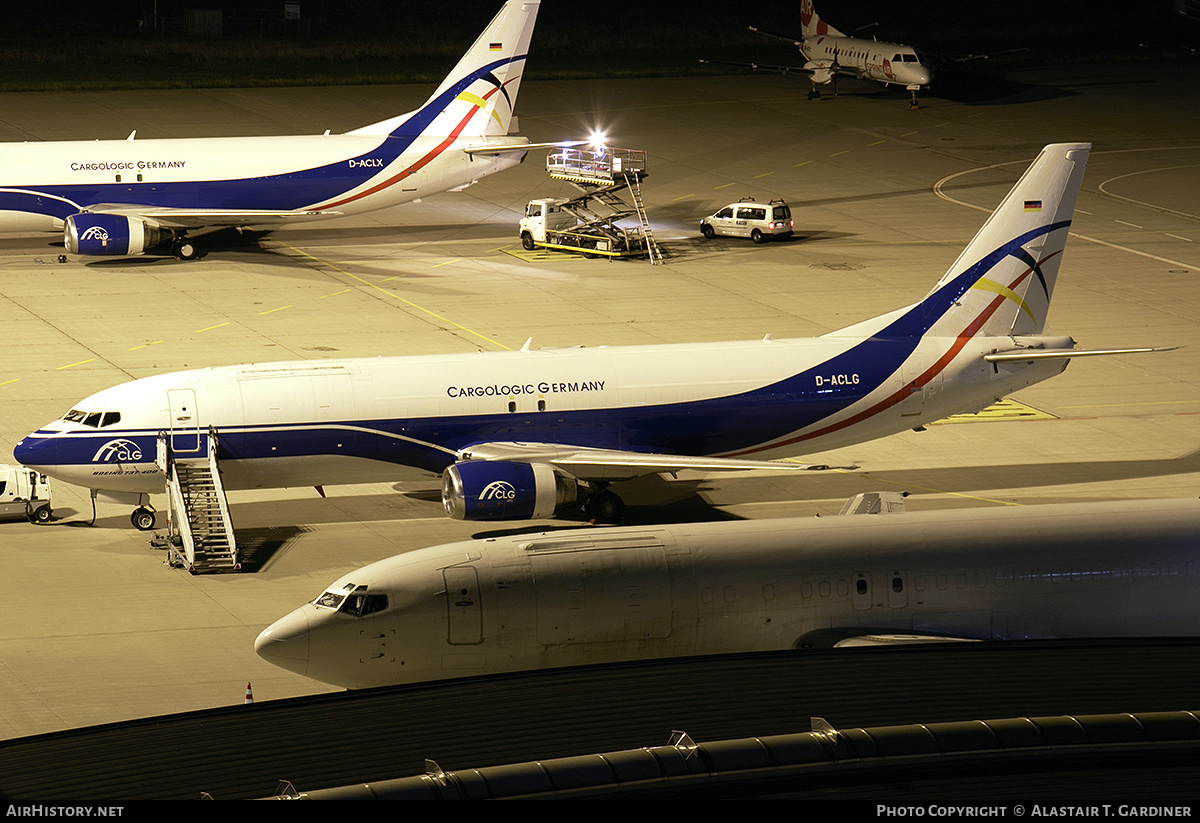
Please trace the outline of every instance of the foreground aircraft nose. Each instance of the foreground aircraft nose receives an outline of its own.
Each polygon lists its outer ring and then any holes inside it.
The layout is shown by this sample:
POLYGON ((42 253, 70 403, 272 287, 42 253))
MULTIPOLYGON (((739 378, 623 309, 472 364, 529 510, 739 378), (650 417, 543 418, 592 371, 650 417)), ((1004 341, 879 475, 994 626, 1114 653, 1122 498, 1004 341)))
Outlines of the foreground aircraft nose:
POLYGON ((309 658, 309 626, 307 617, 303 609, 298 609, 277 621, 260 633, 255 642, 255 650, 260 657, 277 666, 303 675, 307 673, 309 658))

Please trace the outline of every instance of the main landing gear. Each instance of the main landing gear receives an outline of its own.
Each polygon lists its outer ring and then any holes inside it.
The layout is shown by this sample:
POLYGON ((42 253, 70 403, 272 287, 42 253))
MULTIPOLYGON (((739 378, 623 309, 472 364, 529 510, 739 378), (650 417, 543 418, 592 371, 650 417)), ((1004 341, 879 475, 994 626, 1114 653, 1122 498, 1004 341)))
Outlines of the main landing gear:
POLYGON ((172 245, 172 254, 177 260, 184 261, 195 260, 198 256, 198 250, 194 242, 185 237, 180 237, 175 240, 172 245))
POLYGON ((583 509, 592 523, 620 523, 623 517, 625 508, 624 502, 617 494, 606 488, 602 488, 588 497, 583 504, 583 509))

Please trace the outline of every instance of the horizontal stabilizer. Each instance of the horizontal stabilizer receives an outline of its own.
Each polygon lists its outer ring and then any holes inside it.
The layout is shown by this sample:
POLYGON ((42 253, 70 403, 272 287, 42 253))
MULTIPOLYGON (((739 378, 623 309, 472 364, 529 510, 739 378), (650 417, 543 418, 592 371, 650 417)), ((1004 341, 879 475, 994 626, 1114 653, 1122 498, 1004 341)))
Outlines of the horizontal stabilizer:
POLYGON ((984 355, 983 359, 987 362, 997 363, 1002 362, 1029 362, 1037 360, 1066 359, 1078 357, 1116 355, 1172 351, 1179 347, 1151 347, 1120 349, 1098 349, 1094 350, 1072 349, 1027 349, 1007 351, 984 355))
POLYGON ((904 500, 908 492, 870 492, 859 494, 848 500, 838 515, 879 514, 900 514, 906 511, 904 500))
POLYGON ((492 154, 521 152, 536 149, 569 148, 585 144, 586 140, 543 143, 512 143, 501 145, 483 145, 463 147, 462 152, 469 154, 492 154))

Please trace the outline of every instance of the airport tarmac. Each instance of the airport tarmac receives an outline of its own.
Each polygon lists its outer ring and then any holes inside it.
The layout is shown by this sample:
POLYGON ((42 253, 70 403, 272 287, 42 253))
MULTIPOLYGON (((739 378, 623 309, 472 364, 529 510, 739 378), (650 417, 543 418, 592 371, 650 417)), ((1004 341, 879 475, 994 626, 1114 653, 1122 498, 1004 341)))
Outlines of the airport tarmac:
MULTIPOLYGON (((907 94, 846 82, 840 96, 810 103, 803 79, 775 76, 524 82, 516 108, 522 132, 535 142, 577 137, 603 127, 614 145, 648 151, 648 175, 643 191, 654 233, 669 255, 665 265, 521 252, 515 228, 527 200, 568 192, 545 174, 542 153, 467 190, 373 214, 297 228, 181 263, 167 257, 57 262, 61 238, 0 236, 0 308, 6 354, 0 360, 0 447, 6 455, 20 438, 99 389, 154 373, 237 362, 519 348, 530 337, 533 346, 612 345, 819 335, 917 300, 933 286, 1045 142, 1091 141, 1094 145, 1050 316, 1050 331, 1072 334, 1082 347, 1181 346, 1161 354, 1079 359, 1060 376, 1016 394, 1006 409, 805 459, 860 469, 807 474, 687 475, 625 484, 629 522, 829 515, 859 491, 908 490, 910 509, 1197 495, 1200 489, 1200 108, 1194 105, 1198 63, 1070 65, 1022 73, 997 99, 958 102, 924 94, 920 110, 909 110, 907 94), (760 246, 734 239, 701 240, 698 219, 743 196, 787 199, 797 222, 795 239, 760 246)), ((442 514, 438 480, 394 484, 232 493, 232 517, 248 552, 243 573, 196 576, 169 567, 120 505, 91 503, 87 491, 56 483, 54 523, 0 522, 0 565, 7 590, 0 602, 0 739, 243 702, 247 681, 257 702, 336 690, 268 665, 252 651, 257 633, 350 569, 410 549, 530 526, 452 522, 442 514)), ((0 141, 182 136, 340 132, 415 107, 433 90, 425 86, 10 94, 0 97, 0 141)), ((592 528, 570 516, 538 527, 592 528)))

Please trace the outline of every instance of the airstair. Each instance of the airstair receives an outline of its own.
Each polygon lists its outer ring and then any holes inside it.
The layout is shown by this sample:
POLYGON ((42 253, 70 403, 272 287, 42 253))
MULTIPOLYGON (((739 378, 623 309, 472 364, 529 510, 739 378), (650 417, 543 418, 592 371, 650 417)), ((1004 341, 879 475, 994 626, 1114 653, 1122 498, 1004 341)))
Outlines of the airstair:
POLYGON ((203 455, 200 449, 190 453, 177 452, 172 445, 170 433, 161 432, 158 439, 156 462, 167 477, 168 517, 167 545, 170 565, 185 568, 193 574, 211 571, 241 570, 231 519, 217 461, 218 439, 216 431, 210 428, 206 437, 207 447, 203 455))
POLYGON ((662 264, 663 255, 650 227, 641 190, 641 181, 646 177, 646 152, 608 147, 554 149, 546 155, 547 171, 551 178, 569 183, 581 193, 577 197, 553 201, 555 208, 574 216, 578 224, 573 226, 546 226, 544 236, 535 237, 536 245, 612 257, 647 256, 653 264, 662 264), (638 220, 638 228, 620 226, 617 222, 633 216, 638 220), (621 195, 627 190, 630 203, 621 195))

